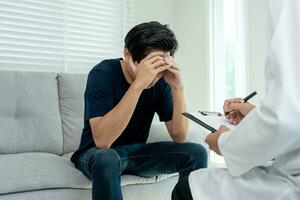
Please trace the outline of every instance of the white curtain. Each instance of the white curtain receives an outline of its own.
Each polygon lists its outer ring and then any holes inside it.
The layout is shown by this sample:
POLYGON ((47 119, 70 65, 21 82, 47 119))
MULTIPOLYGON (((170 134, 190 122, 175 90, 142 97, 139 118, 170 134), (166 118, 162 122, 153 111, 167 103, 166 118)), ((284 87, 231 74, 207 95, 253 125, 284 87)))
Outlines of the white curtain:
MULTIPOLYGON (((211 3, 211 38, 212 36, 211 46, 212 50, 211 55, 211 65, 210 69, 211 79, 210 85, 211 97, 211 110, 221 112, 223 109, 223 103, 226 98, 245 97, 246 93, 246 79, 247 81, 246 72, 246 48, 247 4, 246 0, 241 1, 239 0, 214 0, 209 3, 211 3)), ((211 151, 210 158, 213 163, 224 163, 223 158, 211 151)))
POLYGON ((92 67, 103 59, 121 57, 124 44, 123 39, 129 28, 134 25, 134 0, 53 0, 49 1, 41 0, 0 0, 0 69, 11 70, 55 71, 73 72, 86 73, 92 67))

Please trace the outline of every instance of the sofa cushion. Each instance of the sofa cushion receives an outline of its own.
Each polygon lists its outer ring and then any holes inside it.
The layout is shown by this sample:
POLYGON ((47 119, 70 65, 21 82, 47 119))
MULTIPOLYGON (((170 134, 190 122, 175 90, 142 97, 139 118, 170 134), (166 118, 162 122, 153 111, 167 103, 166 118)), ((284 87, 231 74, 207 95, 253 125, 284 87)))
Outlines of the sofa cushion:
POLYGON ((0 194, 19 192, 43 189, 58 188, 90 188, 90 181, 79 171, 75 168, 71 162, 67 158, 58 156, 59 155, 44 153, 23 153, 19 154, 14 154, 0 155, 0 194))
MULTIPOLYGON (((23 153, 19 154, 14 154, 0 155, 0 194, 5 194, 19 192, 38 190, 45 189, 62 188, 91 189, 91 181, 87 178, 78 170, 74 166, 69 160, 71 153, 63 156, 59 156, 54 154, 42 153, 23 153)), ((130 175, 123 175, 121 178, 121 186, 136 184, 142 184, 158 182, 176 174, 172 175, 163 175, 156 177, 146 178, 130 175)))
POLYGON ((39 151, 40 152, 46 152, 58 154, 62 154, 62 141, 61 120, 58 102, 57 74, 53 73, 37 72, 26 72, 4 71, 0 71, 0 92, 1 96, 0 101, 0 154, 8 153, 31 152, 39 151))
MULTIPOLYGON (((60 188, 57 189, 39 190, 1 195, 0 196, 0 200, 92 200, 92 194, 91 190, 87 189, 60 188)), ((161 182, 154 184, 149 184, 131 185, 122 187, 123 200, 153 200, 153 193, 155 193, 155 200, 166 200, 170 199, 171 193, 177 181, 178 177, 173 177, 161 182)))
POLYGON ((59 96, 60 106, 60 110, 62 118, 63 142, 63 152, 66 153, 71 152, 77 150, 80 141, 82 130, 84 123, 84 118, 83 120, 84 112, 84 94, 86 83, 87 75, 79 74, 70 74, 62 73, 58 75, 59 96))

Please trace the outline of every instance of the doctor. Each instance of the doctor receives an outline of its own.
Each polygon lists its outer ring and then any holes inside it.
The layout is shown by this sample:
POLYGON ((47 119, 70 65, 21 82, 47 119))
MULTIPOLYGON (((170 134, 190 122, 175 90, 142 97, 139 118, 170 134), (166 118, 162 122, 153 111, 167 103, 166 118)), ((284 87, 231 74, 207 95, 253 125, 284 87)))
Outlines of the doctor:
POLYGON ((218 132, 208 135, 206 139, 210 149, 223 156, 228 169, 203 169, 195 171, 176 185, 172 194, 172 200, 187 200, 191 199, 198 200, 268 200, 300 200, 300 81, 300 0, 269 0, 272 37, 269 54, 266 65, 266 94, 261 106, 256 108, 252 105, 247 103, 238 103, 238 99, 229 100, 225 101, 224 110, 229 111, 233 108, 237 115, 230 116, 229 120, 233 123, 239 124, 236 129, 230 130, 222 125, 218 132), (271 161, 270 166, 265 165, 271 161))

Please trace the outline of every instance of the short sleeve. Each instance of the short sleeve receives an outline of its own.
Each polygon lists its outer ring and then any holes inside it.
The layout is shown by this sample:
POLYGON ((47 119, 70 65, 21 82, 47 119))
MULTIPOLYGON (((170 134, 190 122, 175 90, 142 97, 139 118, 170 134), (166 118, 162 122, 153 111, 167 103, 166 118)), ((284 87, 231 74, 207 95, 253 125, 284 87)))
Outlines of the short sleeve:
POLYGON ((169 85, 164 81, 162 83, 162 87, 161 85, 159 94, 160 93, 158 102, 157 106, 156 111, 159 116, 159 120, 162 122, 163 120, 164 122, 172 120, 173 112, 173 100, 172 91, 169 85))
POLYGON ((111 110, 112 110, 114 106, 113 99, 113 86, 110 80, 106 74, 106 72, 99 70, 92 70, 89 75, 88 77, 86 89, 85 94, 85 120, 88 120, 95 117, 103 116, 111 110))

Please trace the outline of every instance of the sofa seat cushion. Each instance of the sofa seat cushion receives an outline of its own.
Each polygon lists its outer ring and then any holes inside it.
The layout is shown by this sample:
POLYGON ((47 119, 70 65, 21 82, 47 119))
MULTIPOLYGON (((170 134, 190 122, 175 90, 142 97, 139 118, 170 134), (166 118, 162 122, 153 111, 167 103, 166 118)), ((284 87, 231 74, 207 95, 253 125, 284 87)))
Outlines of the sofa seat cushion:
POLYGON ((74 168, 74 165, 67 159, 54 154, 44 153, 22 153, 18 154, 5 154, 0 155, 0 194, 27 191, 37 190, 41 189, 60 188, 90 188, 90 183, 89 179, 84 176, 81 172, 74 168))
MULTIPOLYGON (((63 156, 59 156, 54 154, 44 153, 22 153, 18 154, 4 154, 0 155, 0 194, 5 194, 19 192, 39 190, 43 189, 64 188, 91 189, 91 181, 78 170, 74 166, 69 159, 72 154, 70 153, 63 156)), ((124 175, 121 177, 122 181, 121 185, 144 184, 153 183, 161 181, 171 176, 175 176, 173 175, 163 175, 150 178, 146 178, 130 175, 124 175)))

